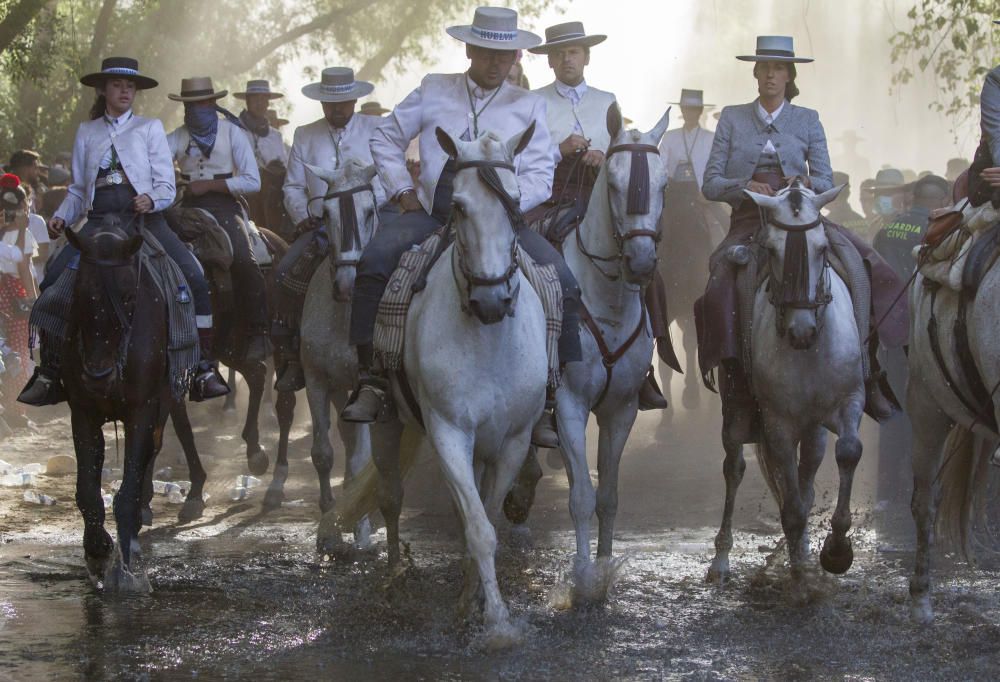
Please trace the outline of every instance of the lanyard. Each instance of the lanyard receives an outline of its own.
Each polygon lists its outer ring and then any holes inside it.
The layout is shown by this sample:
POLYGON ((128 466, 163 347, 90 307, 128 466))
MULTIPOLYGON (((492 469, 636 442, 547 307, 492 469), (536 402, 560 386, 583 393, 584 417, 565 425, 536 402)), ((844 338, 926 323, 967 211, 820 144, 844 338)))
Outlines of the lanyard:
POLYGON ((469 102, 473 118, 473 139, 479 138, 478 118, 492 102, 496 97, 503 85, 503 82, 495 89, 493 93, 486 101, 478 111, 476 110, 473 97, 472 90, 469 86, 468 77, 466 79, 466 85, 469 102))
POLYGON ((332 127, 328 127, 328 130, 330 137, 335 149, 335 167, 338 168, 340 167, 341 157, 341 150, 340 146, 341 140, 338 140, 337 136, 336 136, 332 127))

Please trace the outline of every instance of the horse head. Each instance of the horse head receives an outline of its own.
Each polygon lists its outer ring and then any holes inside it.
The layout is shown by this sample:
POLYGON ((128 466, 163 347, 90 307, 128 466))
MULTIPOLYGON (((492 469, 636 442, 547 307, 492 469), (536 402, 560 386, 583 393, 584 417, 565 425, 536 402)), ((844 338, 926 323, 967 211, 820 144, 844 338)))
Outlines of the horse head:
POLYGON ((816 194, 796 177, 789 186, 770 196, 743 190, 767 215, 758 239, 768 253, 770 272, 769 297, 777 312, 778 334, 783 337, 787 332, 792 348, 803 350, 811 348, 817 339, 820 329, 820 312, 832 299, 828 254, 829 246, 826 231, 822 227, 821 208, 836 198, 844 186, 835 187, 821 194, 816 194))
POLYGON ((349 159, 339 168, 330 170, 307 164, 309 170, 327 183, 328 189, 323 198, 323 220, 331 246, 329 262, 332 268, 333 294, 337 301, 346 303, 350 301, 357 272, 357 266, 363 250, 371 239, 377 227, 377 210, 375 194, 371 183, 376 174, 375 165, 366 165, 355 159, 349 159))
POLYGON ((611 216, 613 235, 618 247, 622 275, 628 283, 643 285, 648 284, 656 269, 658 244, 660 240, 659 222, 663 206, 663 192, 667 183, 666 170, 659 155, 658 146, 669 124, 669 107, 654 127, 646 133, 633 129, 625 131, 620 110, 614 102, 607 111, 607 125, 611 141, 606 157, 605 170, 607 176, 609 208, 611 216))
POLYGON ((75 287, 75 295, 72 313, 81 349, 85 384, 89 384, 91 389, 107 389, 116 376, 115 370, 123 359, 121 355, 131 322, 139 280, 137 255, 143 243, 142 235, 127 225, 123 226, 119 216, 113 215, 106 218, 98 230, 84 238, 69 229, 65 233, 70 244, 80 252, 80 264, 75 287))
POLYGON ((517 231, 523 224, 514 159, 528 144, 534 132, 534 124, 505 141, 490 132, 471 142, 455 140, 439 127, 435 132, 442 149, 457 163, 452 202, 452 223, 455 235, 453 256, 456 266, 456 278, 461 278, 466 286, 463 307, 485 324, 497 323, 514 311, 519 289, 517 250, 517 231))

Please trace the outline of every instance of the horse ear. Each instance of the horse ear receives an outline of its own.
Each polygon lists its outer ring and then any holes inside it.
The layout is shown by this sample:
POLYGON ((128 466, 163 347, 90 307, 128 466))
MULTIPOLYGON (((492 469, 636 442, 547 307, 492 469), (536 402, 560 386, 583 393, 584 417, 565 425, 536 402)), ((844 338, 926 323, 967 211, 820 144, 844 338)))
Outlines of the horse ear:
POLYGON ((515 135, 509 139, 506 145, 511 159, 515 158, 519 154, 525 149, 532 138, 535 130, 535 121, 534 121, 521 133, 515 135))
POLYGON ((842 190, 846 187, 846 183, 835 187, 827 191, 817 195, 813 199, 813 204, 817 210, 821 208, 836 199, 842 190))
POLYGON ((772 209, 776 208, 779 202, 778 198, 776 197, 759 194, 746 189, 744 189, 743 193, 755 202, 759 207, 767 209, 772 209))
POLYGON ((334 171, 310 164, 306 163, 305 165, 308 170, 331 186, 334 182, 335 175, 334 171))
POLYGON ((440 146, 450 158, 457 159, 458 155, 457 147, 455 142, 449 134, 440 127, 436 127, 435 134, 440 146))
POLYGON ((606 113, 606 117, 607 129, 613 141, 621 131, 624 125, 621 112, 617 102, 615 100, 609 107, 606 113))
POLYGON ((663 136, 668 128, 670 120, 670 114, 672 107, 668 107, 668 108, 661 118, 648 134, 653 139, 653 144, 659 146, 663 136))
POLYGON ((372 164, 364 168, 363 173, 364 176, 368 182, 374 179, 377 174, 377 168, 375 164, 372 164))
POLYGON ((69 244, 79 252, 81 253, 84 251, 82 243, 76 233, 71 227, 67 226, 64 233, 69 244))

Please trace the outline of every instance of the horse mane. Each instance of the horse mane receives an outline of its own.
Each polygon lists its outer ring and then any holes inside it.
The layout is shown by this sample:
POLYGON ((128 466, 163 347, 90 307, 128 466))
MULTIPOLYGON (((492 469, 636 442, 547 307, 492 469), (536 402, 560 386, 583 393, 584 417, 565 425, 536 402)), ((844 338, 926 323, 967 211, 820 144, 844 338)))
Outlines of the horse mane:
POLYGON ((790 207, 794 215, 798 216, 803 207, 804 195, 798 184, 794 184, 790 190, 788 196, 790 207))
POLYGON ((594 184, 585 215, 579 227, 582 235, 588 237, 592 235, 604 235, 607 231, 599 228, 602 222, 610 224, 611 220, 608 190, 607 163, 601 166, 594 184))

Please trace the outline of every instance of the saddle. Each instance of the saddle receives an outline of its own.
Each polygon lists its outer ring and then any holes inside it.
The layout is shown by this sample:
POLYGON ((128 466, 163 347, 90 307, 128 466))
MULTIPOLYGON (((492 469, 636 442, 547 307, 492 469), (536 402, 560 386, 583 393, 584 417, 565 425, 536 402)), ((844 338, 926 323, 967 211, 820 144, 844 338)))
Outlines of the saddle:
POLYGON ((921 276, 955 291, 976 290, 983 277, 998 257, 998 243, 1000 239, 997 228, 1000 221, 1000 213, 988 202, 979 206, 973 206, 964 200, 953 208, 937 217, 923 242, 914 252, 921 276))

